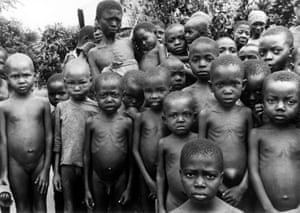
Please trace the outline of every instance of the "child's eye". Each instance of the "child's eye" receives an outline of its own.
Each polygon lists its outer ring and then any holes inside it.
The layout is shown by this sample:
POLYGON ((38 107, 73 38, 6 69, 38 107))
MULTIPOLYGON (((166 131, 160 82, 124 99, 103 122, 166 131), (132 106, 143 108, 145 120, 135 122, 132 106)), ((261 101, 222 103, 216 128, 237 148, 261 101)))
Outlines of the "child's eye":
POLYGON ((183 112, 183 116, 187 118, 188 118, 192 117, 192 113, 190 112, 183 112))
POLYGON ((277 55, 280 54, 281 50, 279 49, 273 49, 273 53, 277 55))
POLYGON ((288 100, 287 104, 289 105, 293 105, 297 102, 294 100, 288 100))
POLYGON ((216 175, 207 174, 206 177, 208 180, 214 180, 216 177, 216 175))
POLYGON ((275 100, 273 99, 268 98, 266 101, 268 102, 266 103, 273 104, 275 103, 275 100))
POLYGON ((225 50, 225 48, 219 48, 219 53, 223 53, 225 50))
POLYGON ((184 174, 186 175, 185 176, 188 178, 193 178, 195 176, 192 172, 188 172, 184 174))

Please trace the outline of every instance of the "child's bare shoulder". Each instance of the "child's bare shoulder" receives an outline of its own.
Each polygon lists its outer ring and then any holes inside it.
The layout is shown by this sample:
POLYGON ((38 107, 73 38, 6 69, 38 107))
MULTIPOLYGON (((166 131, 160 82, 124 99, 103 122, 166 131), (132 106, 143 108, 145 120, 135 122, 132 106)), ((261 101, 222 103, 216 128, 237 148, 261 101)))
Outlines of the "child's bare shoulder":
POLYGON ((218 199, 219 201, 219 211, 216 211, 216 213, 242 213, 244 212, 232 206, 220 199, 218 199))

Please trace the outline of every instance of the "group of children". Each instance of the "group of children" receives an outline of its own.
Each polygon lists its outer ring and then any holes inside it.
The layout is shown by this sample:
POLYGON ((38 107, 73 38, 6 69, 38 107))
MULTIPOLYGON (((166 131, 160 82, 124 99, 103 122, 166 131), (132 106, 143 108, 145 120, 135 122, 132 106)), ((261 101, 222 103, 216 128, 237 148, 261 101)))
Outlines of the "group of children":
MULTIPOLYGON (((184 25, 177 23, 167 27, 162 38, 163 26, 158 22, 136 24, 132 36, 132 49, 139 68, 120 73, 114 71, 112 66, 104 72, 94 57, 110 51, 115 54, 117 44, 126 45, 124 41, 118 41, 104 51, 96 44, 85 57, 72 58, 64 65, 63 72, 50 77, 47 83, 48 99, 33 95, 34 67, 32 60, 26 54, 16 53, 9 56, 0 48, 0 70, 6 78, 0 85, 5 90, 0 106, 0 207, 6 211, 13 198, 6 187, 10 187, 18 212, 45 212, 50 168, 54 171, 53 181, 56 212, 161 212, 183 213, 194 212, 234 213, 242 212, 293 213, 300 212, 300 132, 299 128, 300 78, 298 68, 289 65, 298 61, 298 47, 294 45, 292 32, 283 26, 274 26, 261 31, 265 15, 258 11, 249 14, 249 22, 242 21, 235 24, 233 38, 225 37, 214 40, 210 37, 209 27, 211 20, 207 14, 200 12, 193 15, 184 25), (252 26, 255 34, 250 37, 252 26), (93 65, 89 64, 92 55, 93 65)), ((106 13, 97 14, 98 23, 107 23, 108 28, 102 28, 104 37, 109 37, 108 29, 117 30, 120 13, 118 3, 107 0, 100 2, 106 13)))

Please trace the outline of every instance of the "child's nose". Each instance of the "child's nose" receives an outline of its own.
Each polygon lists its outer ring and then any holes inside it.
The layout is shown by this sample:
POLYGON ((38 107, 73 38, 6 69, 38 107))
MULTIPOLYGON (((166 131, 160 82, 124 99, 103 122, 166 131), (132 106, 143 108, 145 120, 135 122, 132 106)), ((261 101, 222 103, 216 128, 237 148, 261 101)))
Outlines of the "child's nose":
POLYGON ((272 55, 271 51, 267 51, 265 56, 265 60, 272 60, 273 58, 273 53, 272 55))
POLYGON ((283 101, 279 101, 276 106, 276 110, 285 110, 285 103, 284 105, 283 101))
POLYGON ((201 188, 205 187, 205 181, 203 177, 202 176, 198 176, 194 182, 194 186, 197 187, 203 187, 201 188))

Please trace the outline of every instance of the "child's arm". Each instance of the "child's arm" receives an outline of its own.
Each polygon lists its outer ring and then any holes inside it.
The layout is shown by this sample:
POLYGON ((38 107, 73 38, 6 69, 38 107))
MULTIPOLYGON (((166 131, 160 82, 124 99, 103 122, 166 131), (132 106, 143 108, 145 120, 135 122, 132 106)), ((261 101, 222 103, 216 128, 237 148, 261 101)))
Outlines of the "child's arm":
POLYGON ((96 64, 95 59, 94 52, 97 50, 95 48, 91 49, 88 53, 88 62, 90 66, 92 76, 96 76, 97 74, 101 73, 96 64))
POLYGON ((0 108, 0 153, 1 167, 2 171, 0 171, 0 185, 9 185, 8 178, 8 169, 7 148, 7 144, 6 125, 6 119, 5 114, 2 108, 0 108))
POLYGON ((165 167, 165 163, 164 146, 163 139, 161 139, 159 143, 158 154, 158 159, 157 174, 156 178, 157 184, 157 191, 158 205, 158 209, 159 213, 165 213, 166 211, 165 203, 166 197, 166 182, 165 167))
POLYGON ((201 110, 201 111, 198 116, 198 133, 199 138, 206 138, 207 136, 206 132, 207 134, 208 123, 207 118, 208 120, 208 111, 206 110, 201 110))
POLYGON ((261 178, 260 179, 258 164, 259 166, 259 140, 258 133, 256 129, 253 129, 250 134, 249 137, 249 161, 248 159, 249 165, 249 169, 250 177, 252 180, 253 186, 256 192, 264 210, 268 212, 277 212, 277 211, 273 206, 265 191, 261 178))
POLYGON ((57 191, 62 191, 62 186, 60 172, 60 167, 59 169, 60 161, 61 143, 61 118, 60 120, 61 115, 60 110, 60 106, 59 103, 55 111, 55 132, 54 143, 53 152, 55 153, 54 156, 54 174, 53 181, 54 189, 57 191))
POLYGON ((155 197, 156 193, 156 186, 154 180, 153 181, 146 169, 142 159, 139 151, 140 141, 140 134, 143 127, 143 122, 141 118, 143 116, 138 116, 134 123, 134 129, 133 148, 133 155, 142 174, 145 180, 145 181, 151 192, 150 196, 155 197))
POLYGON ((85 203, 88 208, 93 208, 95 204, 94 203, 92 195, 90 188, 90 184, 89 181, 91 176, 90 175, 90 148, 92 131, 91 124, 91 119, 93 118, 89 117, 87 121, 85 133, 85 138, 83 156, 83 162, 84 178, 85 196, 85 203))
POLYGON ((51 162, 52 152, 53 132, 51 120, 50 104, 49 103, 45 101, 44 106, 43 114, 44 119, 45 137, 45 143, 46 141, 45 148, 45 153, 44 164, 43 168, 38 176, 35 181, 41 194, 46 194, 47 192, 48 187, 49 183, 49 174, 51 162))
POLYGON ((117 201, 123 205, 124 205, 130 200, 131 190, 132 190, 133 172, 133 167, 132 150, 132 146, 133 130, 132 132, 133 123, 131 119, 129 117, 128 120, 128 125, 127 123, 128 130, 127 134, 128 134, 128 155, 128 166, 129 164, 128 180, 126 188, 122 194, 119 201, 117 201))

